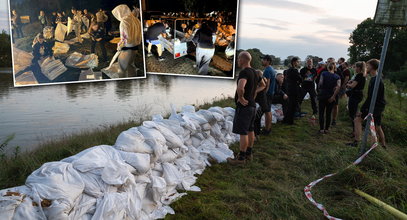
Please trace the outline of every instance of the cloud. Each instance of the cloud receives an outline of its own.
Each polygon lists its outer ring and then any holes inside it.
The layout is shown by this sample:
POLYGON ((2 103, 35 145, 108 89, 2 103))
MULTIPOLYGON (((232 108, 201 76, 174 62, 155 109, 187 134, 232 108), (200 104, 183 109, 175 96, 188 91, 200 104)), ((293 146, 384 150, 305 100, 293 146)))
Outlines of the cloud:
POLYGON ((270 29, 275 30, 287 30, 287 28, 280 26, 276 25, 272 25, 261 23, 246 23, 244 24, 251 25, 258 26, 258 27, 270 29))
POLYGON ((253 5, 267 7, 273 8, 277 8, 289 10, 293 10, 302 12, 311 11, 314 13, 323 13, 324 11, 323 9, 310 5, 302 3, 295 2, 287 0, 251 0, 249 1, 244 1, 244 5, 253 5))
POLYGON ((335 16, 331 16, 333 17, 328 17, 320 18, 316 20, 316 23, 323 25, 328 26, 335 29, 339 30, 342 32, 349 33, 353 31, 353 28, 355 28, 357 24, 358 24, 362 21, 360 20, 351 18, 335 16))
POLYGON ((288 56, 293 55, 298 56, 302 59, 305 59, 307 55, 314 55, 325 58, 330 57, 348 57, 347 52, 348 46, 346 45, 333 42, 324 41, 324 42, 319 41, 320 39, 311 38, 303 37, 298 36, 298 38, 313 40, 310 42, 305 41, 287 40, 276 40, 256 38, 250 38, 242 37, 238 38, 238 49, 245 49, 256 48, 260 49, 263 53, 272 54, 281 58, 284 59, 288 56))

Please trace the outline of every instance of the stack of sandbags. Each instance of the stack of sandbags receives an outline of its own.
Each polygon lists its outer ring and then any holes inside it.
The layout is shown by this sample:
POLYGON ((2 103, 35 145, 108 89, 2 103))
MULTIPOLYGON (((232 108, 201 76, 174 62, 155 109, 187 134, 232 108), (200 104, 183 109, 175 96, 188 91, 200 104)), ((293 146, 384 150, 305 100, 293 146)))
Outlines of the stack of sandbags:
POLYGON ((61 23, 58 23, 55 30, 55 40, 60 41, 58 42, 63 42, 65 41, 65 37, 68 30, 68 27, 65 25, 61 23))
POLYGON ((69 67, 84 69, 94 68, 98 66, 98 56, 95 54, 84 55, 80 53, 76 52, 74 52, 68 57, 65 64, 69 67))
POLYGON ((54 57, 49 57, 42 61, 42 62, 40 65, 42 73, 49 79, 52 81, 66 71, 67 69, 61 61, 61 60, 53 58, 54 57))
POLYGON ((168 214, 174 214, 174 210, 169 205, 177 199, 185 195, 185 191, 200 191, 200 187, 194 186, 197 178, 211 162, 225 162, 227 158, 233 157, 233 153, 227 145, 236 141, 238 136, 230 132, 234 115, 234 109, 214 107, 196 112, 194 106, 184 106, 181 113, 176 113, 174 107, 170 119, 165 119, 160 115, 155 115, 151 121, 145 121, 141 126, 132 128, 120 134, 114 146, 98 146, 90 148, 59 162, 46 163, 27 178, 26 185, 0 191, 0 219, 26 218, 33 219, 152 219, 164 218, 168 214))
POLYGON ((55 55, 65 54, 69 52, 70 47, 68 43, 63 43, 56 41, 54 47, 53 46, 53 51, 55 55))

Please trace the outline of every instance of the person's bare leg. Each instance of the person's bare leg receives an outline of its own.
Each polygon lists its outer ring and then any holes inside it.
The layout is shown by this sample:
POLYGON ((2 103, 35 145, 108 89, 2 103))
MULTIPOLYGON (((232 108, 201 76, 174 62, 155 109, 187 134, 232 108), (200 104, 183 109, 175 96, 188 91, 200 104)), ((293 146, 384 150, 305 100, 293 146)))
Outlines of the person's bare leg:
MULTIPOLYGON (((252 148, 254 145, 255 137, 255 133, 253 132, 249 132, 248 135, 248 142, 247 146, 248 148, 252 148)), ((247 148, 246 149, 247 151, 247 148)))
POLYGON ((161 57, 163 52, 162 49, 162 45, 160 44, 155 45, 157 46, 157 51, 159 56, 161 57))
POLYGON ((271 130, 272 122, 272 114, 271 112, 267 112, 266 114, 265 112, 265 129, 266 131, 270 131, 271 130))
POLYGON ((246 152, 247 148, 249 145, 249 135, 240 135, 240 151, 242 152, 246 152))
POLYGON ((381 126, 376 126, 376 132, 378 136, 379 143, 383 146, 386 147, 385 136, 385 135, 381 126))
POLYGON ((152 45, 153 44, 149 43, 148 44, 147 50, 150 55, 151 53, 152 45))
POLYGON ((339 109, 339 104, 337 105, 335 105, 332 112, 332 122, 336 122, 339 109))

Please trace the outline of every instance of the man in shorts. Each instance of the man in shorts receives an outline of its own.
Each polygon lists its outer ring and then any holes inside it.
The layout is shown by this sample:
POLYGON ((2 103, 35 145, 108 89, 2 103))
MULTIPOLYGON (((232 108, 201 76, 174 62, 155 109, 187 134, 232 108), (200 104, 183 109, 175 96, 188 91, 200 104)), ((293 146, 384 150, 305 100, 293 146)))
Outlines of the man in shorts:
POLYGON ((272 63, 272 59, 270 55, 266 55, 260 58, 262 58, 262 64, 265 68, 263 76, 267 79, 266 88, 266 108, 264 112, 265 114, 265 127, 262 133, 266 135, 270 134, 271 130, 272 120, 272 115, 271 111, 272 99, 274 94, 276 81, 275 79, 276 75, 276 72, 271 65, 272 63))
POLYGON ((256 74, 256 70, 252 68, 250 64, 252 57, 247 51, 242 51, 238 57, 238 65, 242 70, 239 74, 237 82, 237 87, 235 96, 236 108, 233 124, 233 133, 240 134, 240 151, 236 158, 228 161, 232 164, 244 164, 247 159, 251 159, 253 146, 255 137, 254 130, 254 124, 256 108, 256 103, 255 101, 256 93, 265 89, 265 84, 260 82, 261 78, 256 74))
POLYGON ((371 101, 376 80, 380 80, 378 92, 373 114, 373 118, 375 123, 376 132, 380 143, 385 149, 386 147, 385 136, 381 126, 382 114, 385 108, 386 104, 384 92, 385 91, 384 84, 382 79, 377 79, 377 72, 379 67, 380 61, 376 59, 372 59, 367 62, 367 70, 370 74, 371 78, 368 89, 368 95, 366 100, 361 108, 361 112, 357 114, 354 121, 355 125, 355 141, 346 145, 355 147, 359 145, 358 144, 362 134, 362 123, 368 114, 371 101))
POLYGON ((149 57, 153 56, 152 52, 151 51, 153 45, 157 46, 158 60, 163 62, 164 58, 162 55, 163 52, 161 42, 159 39, 160 34, 165 36, 166 32, 166 27, 167 29, 168 25, 160 22, 158 22, 149 27, 145 35, 146 41, 148 44, 147 49, 148 53, 147 56, 149 57))

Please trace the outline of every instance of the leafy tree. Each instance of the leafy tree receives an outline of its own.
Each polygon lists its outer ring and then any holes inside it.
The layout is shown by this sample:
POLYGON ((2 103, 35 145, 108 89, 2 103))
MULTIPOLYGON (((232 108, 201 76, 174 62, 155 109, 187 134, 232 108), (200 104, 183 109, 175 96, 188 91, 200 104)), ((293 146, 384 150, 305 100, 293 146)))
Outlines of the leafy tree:
POLYGON ((296 56, 293 55, 291 55, 287 57, 284 61, 284 66, 289 66, 291 63, 291 59, 296 56))
POLYGON ((10 35, 8 34, 3 30, 1 34, 0 35, 0 67, 11 67, 11 50, 10 35))
MULTIPOLYGON (((358 25, 356 29, 351 33, 350 40, 351 45, 348 49, 351 64, 360 61, 367 61, 373 58, 380 59, 380 57, 383 45, 383 41, 385 33, 385 27, 378 25, 376 25, 372 19, 368 18, 358 25)), ((406 26, 401 28, 393 28, 392 34, 385 62, 384 68, 385 72, 390 71, 400 71, 402 66, 403 66, 407 57, 407 30, 406 26)))
MULTIPOLYGON (((261 70, 265 68, 262 65, 262 61, 261 56, 262 56, 266 55, 262 53, 259 49, 255 48, 246 50, 247 51, 251 54, 252 58, 251 66, 256 69, 260 69, 261 70)), ((272 65, 280 65, 281 63, 281 58, 277 57, 273 55, 269 55, 272 57, 272 65)), ((244 50, 238 50, 237 53, 238 54, 244 50)))
POLYGON ((318 64, 320 57, 311 55, 308 55, 306 58, 306 60, 311 59, 313 60, 313 65, 316 66, 318 64))

